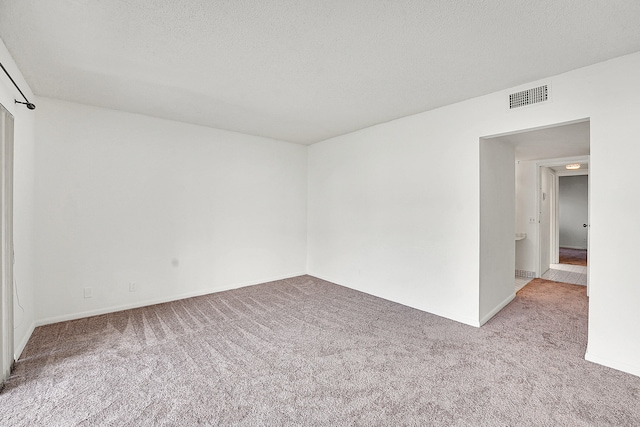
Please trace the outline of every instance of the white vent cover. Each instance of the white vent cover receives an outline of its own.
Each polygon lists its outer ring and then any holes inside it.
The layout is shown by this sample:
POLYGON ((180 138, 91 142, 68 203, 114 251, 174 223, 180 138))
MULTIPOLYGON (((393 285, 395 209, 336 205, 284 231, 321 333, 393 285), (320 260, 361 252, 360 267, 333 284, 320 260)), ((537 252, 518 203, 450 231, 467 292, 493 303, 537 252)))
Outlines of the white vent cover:
POLYGON ((547 101, 548 99, 548 85, 544 85, 538 87, 514 93, 509 95, 509 108, 512 109, 520 107, 534 104, 547 101))

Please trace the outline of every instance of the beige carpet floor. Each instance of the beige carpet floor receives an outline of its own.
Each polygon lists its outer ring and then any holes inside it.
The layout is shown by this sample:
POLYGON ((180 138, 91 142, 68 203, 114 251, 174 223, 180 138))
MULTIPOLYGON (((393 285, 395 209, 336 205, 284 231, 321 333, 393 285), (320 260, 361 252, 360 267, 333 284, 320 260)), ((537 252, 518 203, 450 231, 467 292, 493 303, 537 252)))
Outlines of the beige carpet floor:
POLYGON ((565 264, 587 266, 587 250, 584 250, 568 248, 560 247, 559 250, 559 264, 565 264))
POLYGON ((169 303, 37 328, 0 397, 0 426, 146 426, 281 425, 374 426, 408 425, 451 426, 640 426, 640 378, 584 361, 588 303, 583 286, 553 283, 538 278, 523 288, 512 302, 482 328, 471 327, 306 276, 169 303))

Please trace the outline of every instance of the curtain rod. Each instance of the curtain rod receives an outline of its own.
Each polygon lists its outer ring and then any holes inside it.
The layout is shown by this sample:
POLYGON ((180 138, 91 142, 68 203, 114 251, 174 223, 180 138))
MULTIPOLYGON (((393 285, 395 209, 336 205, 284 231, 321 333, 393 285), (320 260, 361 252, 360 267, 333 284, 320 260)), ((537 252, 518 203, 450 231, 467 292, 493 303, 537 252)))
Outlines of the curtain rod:
POLYGON ((14 99, 15 103, 23 104, 27 106, 28 109, 33 110, 37 107, 32 103, 30 103, 24 94, 18 86, 14 80, 3 65, 0 62, 0 66, 5 73, 22 96, 24 98, 25 102, 19 101, 14 99))

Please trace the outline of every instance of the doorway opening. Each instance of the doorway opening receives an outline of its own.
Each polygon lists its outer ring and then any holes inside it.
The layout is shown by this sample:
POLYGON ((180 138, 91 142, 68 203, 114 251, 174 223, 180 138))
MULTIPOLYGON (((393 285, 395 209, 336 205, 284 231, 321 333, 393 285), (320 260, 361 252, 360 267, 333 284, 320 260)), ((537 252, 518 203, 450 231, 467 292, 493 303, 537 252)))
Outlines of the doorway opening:
POLYGON ((565 166, 565 170, 558 170, 558 203, 559 207, 558 224, 559 233, 558 246, 558 264, 587 267, 588 263, 589 209, 588 210, 589 191, 588 162, 585 164, 576 163, 565 166))
MULTIPOLYGON (((538 128, 528 129, 482 138, 481 143, 506 144, 514 147, 515 177, 515 208, 512 217, 515 224, 515 234, 511 249, 515 254, 515 269, 511 263, 511 271, 515 271, 514 285, 516 291, 535 278, 542 278, 552 264, 559 264, 560 230, 559 219, 559 176, 565 174, 567 163, 581 163, 583 175, 588 169, 590 150, 590 118, 582 118, 574 121, 554 124, 538 128)), ((588 286, 588 271, 585 277, 588 286)), ((588 219, 585 223, 588 230, 588 219)))
MULTIPOLYGON (((551 201, 552 206, 550 214, 551 224, 549 229, 540 224, 541 243, 545 233, 550 232, 550 249, 548 262, 541 246, 541 258, 540 273, 542 278, 554 281, 588 286, 588 264, 587 259, 589 240, 589 161, 588 156, 578 158, 564 159, 550 163, 545 163, 540 165, 541 178, 549 172, 554 177, 549 181, 551 190, 551 201)), ((541 193, 545 191, 545 180, 541 179, 541 193)), ((544 210, 544 201, 541 200, 541 211, 544 210)))

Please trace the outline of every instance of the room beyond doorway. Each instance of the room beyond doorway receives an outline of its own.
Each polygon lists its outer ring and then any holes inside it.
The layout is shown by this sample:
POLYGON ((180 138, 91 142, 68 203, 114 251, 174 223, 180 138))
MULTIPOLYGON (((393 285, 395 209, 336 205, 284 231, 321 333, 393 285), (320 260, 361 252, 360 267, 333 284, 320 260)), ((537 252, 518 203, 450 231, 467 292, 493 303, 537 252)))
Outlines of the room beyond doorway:
MULTIPOLYGON (((515 148, 515 168, 516 194, 514 218, 515 224, 515 282, 516 290, 535 277, 542 278, 545 273, 553 274, 555 269, 554 279, 571 280, 584 285, 587 275, 570 267, 553 268, 559 265, 559 249, 560 243, 558 217, 558 177, 571 174, 587 175, 590 153, 590 118, 584 118, 573 121, 553 124, 539 128, 522 130, 484 138, 484 142, 507 143, 515 148), (566 165, 571 163, 580 163, 582 169, 577 171, 565 169, 566 165)), ((588 219, 583 222, 588 225, 588 219)))
POLYGON ((589 238, 589 159, 584 157, 584 161, 570 162, 560 162, 556 164, 547 165, 554 176, 552 180, 553 192, 553 210, 550 214, 551 222, 549 229, 540 228, 540 234, 551 232, 549 241, 551 245, 548 258, 541 258, 540 271, 542 278, 554 281, 588 286, 588 267, 587 263, 589 238))
POLYGON ((587 249, 577 249, 559 246, 559 264, 565 264, 583 266, 587 267, 587 249))
POLYGON ((523 281, 541 277, 557 259, 556 233, 557 181, 558 174, 551 168, 572 163, 588 164, 590 151, 590 118, 584 118, 571 121, 494 135, 480 137, 480 283, 480 325, 509 300, 507 293, 514 291, 514 277, 523 281), (548 188, 540 189, 547 182, 548 188))

